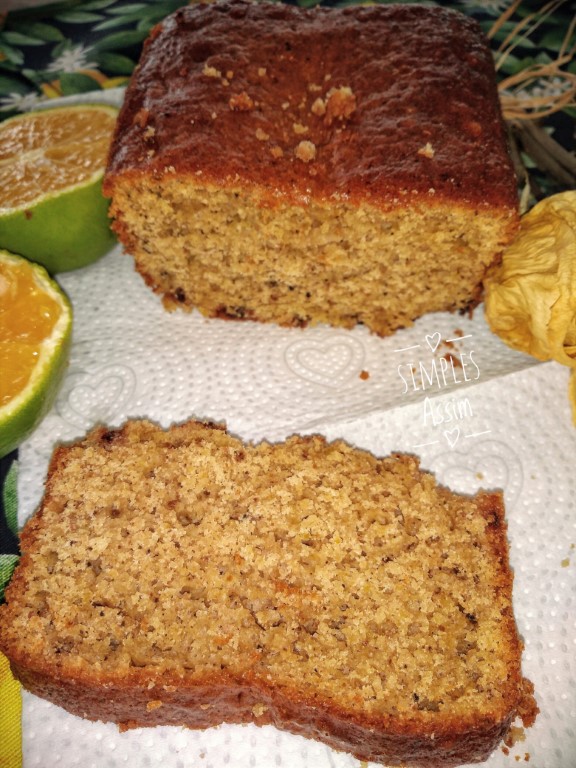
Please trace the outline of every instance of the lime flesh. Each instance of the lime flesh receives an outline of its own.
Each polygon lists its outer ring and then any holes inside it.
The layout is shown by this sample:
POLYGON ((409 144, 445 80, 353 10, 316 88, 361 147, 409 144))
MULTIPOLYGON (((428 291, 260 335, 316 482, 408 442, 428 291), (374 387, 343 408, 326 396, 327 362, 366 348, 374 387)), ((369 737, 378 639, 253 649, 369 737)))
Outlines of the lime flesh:
MULTIPOLYGON (((41 342, 37 360, 27 381, 22 388, 0 407, 0 457, 5 456, 17 447, 35 430, 52 406, 54 402, 68 363, 72 324, 72 309, 68 299, 59 287, 49 276, 45 269, 38 265, 29 263, 15 255, 0 250, 0 265, 17 268, 23 265, 32 271, 36 284, 58 304, 60 311, 58 318, 49 335, 41 342)), ((18 338, 0 327, 0 349, 7 349, 9 354, 10 344, 18 343, 18 338)), ((10 362, 9 358, 2 363, 6 373, 10 362)), ((0 297, 4 287, 0 278, 0 297)))

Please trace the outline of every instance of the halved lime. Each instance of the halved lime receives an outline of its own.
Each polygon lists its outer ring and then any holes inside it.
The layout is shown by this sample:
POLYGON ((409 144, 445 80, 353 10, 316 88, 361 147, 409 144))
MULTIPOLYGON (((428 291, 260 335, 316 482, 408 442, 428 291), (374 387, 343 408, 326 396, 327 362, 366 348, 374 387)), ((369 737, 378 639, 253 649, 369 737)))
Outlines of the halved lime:
POLYGON ((102 194, 102 180, 118 111, 116 107, 105 105, 75 105, 36 111, 14 117, 0 124, 0 247, 41 264, 52 274, 85 266, 95 261, 112 248, 115 242, 108 215, 109 201, 102 194))
POLYGON ((44 268, 6 251, 0 251, 0 458, 19 445, 38 425, 53 404, 67 364, 72 326, 72 309, 68 299, 56 282, 50 277, 44 268))

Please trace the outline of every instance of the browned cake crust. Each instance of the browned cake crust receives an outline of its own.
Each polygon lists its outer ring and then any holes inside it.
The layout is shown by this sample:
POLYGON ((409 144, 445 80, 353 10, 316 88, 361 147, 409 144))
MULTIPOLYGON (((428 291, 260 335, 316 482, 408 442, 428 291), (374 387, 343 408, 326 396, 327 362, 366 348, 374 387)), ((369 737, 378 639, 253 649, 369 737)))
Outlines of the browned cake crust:
POLYGON ((454 11, 410 5, 305 10, 285 5, 236 1, 181 8, 153 31, 127 93, 110 155, 104 190, 111 196, 116 231, 149 284, 173 303, 198 307, 206 315, 267 320, 290 325, 324 322, 350 327, 361 321, 378 333, 389 333, 427 311, 463 309, 479 300, 482 274, 513 236, 518 223, 516 182, 507 150, 490 50, 476 22, 454 11))
POLYGON ((123 728, 168 724, 202 728, 222 723, 269 723, 351 752, 361 759, 406 766, 447 767, 486 759, 531 699, 531 686, 520 674, 521 645, 513 617, 504 513, 500 494, 482 493, 473 498, 458 496, 441 487, 410 456, 396 455, 380 459, 340 442, 328 444, 321 438, 293 438, 282 444, 246 445, 213 425, 192 422, 164 431, 147 422, 131 422, 119 430, 96 429, 81 443, 57 449, 51 462, 44 501, 21 535, 22 558, 0 608, 0 646, 24 687, 82 717, 117 722, 123 728))

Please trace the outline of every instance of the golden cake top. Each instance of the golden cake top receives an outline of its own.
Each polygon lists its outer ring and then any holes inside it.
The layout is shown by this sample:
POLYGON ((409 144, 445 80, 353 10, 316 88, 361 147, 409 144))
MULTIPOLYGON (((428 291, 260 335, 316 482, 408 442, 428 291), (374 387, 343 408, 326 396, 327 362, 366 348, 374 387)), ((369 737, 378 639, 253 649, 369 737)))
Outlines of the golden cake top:
POLYGON ((105 189, 110 194, 117 173, 197 175, 200 182, 263 188, 271 205, 278 196, 304 202, 311 197, 371 201, 379 206, 403 205, 409 195, 437 201, 458 199, 464 204, 516 207, 516 184, 507 150, 490 50, 476 22, 455 11, 411 5, 303 9, 285 5, 236 0, 183 7, 155 28, 145 44, 142 58, 129 87, 110 157, 105 189))

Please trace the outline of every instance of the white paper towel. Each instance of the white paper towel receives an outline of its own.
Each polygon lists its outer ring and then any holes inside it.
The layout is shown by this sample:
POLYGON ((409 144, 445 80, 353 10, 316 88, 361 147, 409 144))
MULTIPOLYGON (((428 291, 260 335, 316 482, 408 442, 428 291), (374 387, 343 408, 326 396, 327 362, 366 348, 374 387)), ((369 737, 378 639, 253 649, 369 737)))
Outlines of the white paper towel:
MULTIPOLYGON (((331 439, 341 437, 380 456, 397 449, 419 454, 424 468, 433 470, 442 482, 463 493, 482 487, 505 489, 512 563, 516 573, 514 600, 518 626, 525 639, 524 672, 535 684, 541 713, 534 727, 505 755, 500 747, 486 764, 490 768, 503 768, 527 761, 532 768, 573 768, 576 764, 576 625, 574 607, 576 588, 576 439, 566 398, 567 372, 555 364, 536 365, 533 359, 512 352, 487 330, 480 308, 471 318, 454 315, 429 315, 389 339, 379 339, 361 328, 351 331, 322 327, 303 330, 205 319, 194 313, 167 313, 134 271, 132 260, 117 248, 97 264, 59 278, 74 303, 75 321, 70 367, 56 405, 35 434, 22 446, 19 483, 21 524, 30 515, 40 499, 47 464, 54 442, 76 438, 97 422, 115 425, 130 417, 149 417, 165 425, 193 416, 227 421, 229 428, 246 439, 280 439, 294 432, 321 432, 331 439)), ((24 768, 107 768, 157 766, 164 768, 270 766, 351 768, 359 762, 324 745, 266 727, 226 726, 198 732, 177 728, 142 729, 120 734, 114 725, 85 722, 32 695, 24 694, 24 768)))
MULTIPOLYGON (((488 330, 480 307, 471 317, 455 314, 427 315, 411 328, 381 339, 362 327, 349 331, 325 326, 306 329, 289 329, 270 324, 205 319, 196 312, 165 312, 159 299, 135 272, 132 258, 118 248, 87 269, 61 275, 59 280, 74 304, 74 341, 68 374, 54 409, 26 449, 34 453, 31 463, 43 471, 55 440, 73 440, 98 422, 117 426, 129 417, 146 417, 165 425, 194 416, 226 422, 230 430, 247 439, 280 439, 293 432, 419 402, 423 404, 423 425, 442 424, 431 435, 414 433, 414 448, 431 438, 452 446, 487 428, 480 412, 473 415, 466 394, 472 385, 537 364, 533 358, 512 351, 488 330), (447 391, 451 395, 441 409, 434 399, 447 391)), ((26 517, 32 509, 26 496, 21 507, 26 517)))

